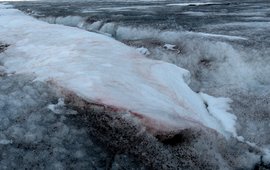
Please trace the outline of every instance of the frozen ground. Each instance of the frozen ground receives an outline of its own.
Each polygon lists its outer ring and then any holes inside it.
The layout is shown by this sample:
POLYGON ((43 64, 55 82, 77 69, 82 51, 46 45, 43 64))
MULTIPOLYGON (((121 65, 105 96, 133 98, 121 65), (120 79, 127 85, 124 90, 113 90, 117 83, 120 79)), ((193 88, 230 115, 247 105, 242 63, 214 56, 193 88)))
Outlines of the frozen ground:
MULTIPOLYGON (((197 92, 201 91, 216 96, 230 97, 233 101, 231 105, 234 114, 238 117, 237 126, 237 132, 247 140, 255 143, 260 147, 269 148, 269 109, 270 94, 269 89, 269 34, 268 21, 269 11, 269 4, 264 1, 248 2, 239 4, 235 1, 224 1, 220 4, 194 5, 190 6, 168 5, 164 11, 164 2, 153 3, 135 2, 127 7, 125 3, 116 4, 95 2, 91 4, 87 3, 78 4, 48 3, 16 3, 17 7, 32 15, 48 22, 74 26, 91 31, 98 32, 112 37, 136 48, 148 57, 169 62, 185 68, 191 72, 191 88, 197 92)), ((262 167, 267 168, 267 161, 263 157, 264 163, 260 162, 261 153, 257 150, 233 140, 226 145, 223 138, 216 143, 216 138, 212 134, 205 139, 197 134, 192 137, 191 132, 183 132, 183 134, 167 140, 160 138, 161 143, 152 138, 148 139, 149 148, 155 148, 156 152, 150 149, 144 154, 137 148, 131 151, 131 161, 135 156, 135 159, 145 165, 152 167, 161 167, 150 155, 158 155, 159 161, 171 167, 177 167, 179 159, 186 163, 185 156, 192 161, 186 165, 191 169, 195 167, 214 169, 218 166, 222 168, 245 169, 252 169, 257 162, 262 167), (195 139, 198 143, 193 140, 187 140, 182 137, 188 135, 187 139, 195 139), (165 151, 163 147, 171 149, 165 151), (206 157, 201 154, 207 152, 206 157)), ((109 140, 118 142, 117 137, 122 138, 127 135, 122 133, 114 138, 109 138, 109 133, 114 126, 105 123, 104 128, 107 134, 100 139, 102 132, 95 132, 99 142, 107 145, 109 140)), ((121 144, 112 146, 118 149, 124 148, 122 152, 128 153, 130 145, 125 145, 121 144)), ((130 159, 129 155, 120 156, 120 160, 130 159)), ((11 139, 4 139, 1 143, 8 144, 11 139)), ((132 143, 131 136, 126 137, 128 143, 132 143)), ((136 163, 131 166, 140 167, 140 163, 136 163)), ((86 118, 88 123, 93 117, 86 118)), ((77 108, 82 113, 88 112, 77 108)), ((117 132, 123 132, 118 128, 117 132)), ((54 101, 56 104, 58 96, 54 101)), ((144 135, 143 140, 146 140, 144 135)))

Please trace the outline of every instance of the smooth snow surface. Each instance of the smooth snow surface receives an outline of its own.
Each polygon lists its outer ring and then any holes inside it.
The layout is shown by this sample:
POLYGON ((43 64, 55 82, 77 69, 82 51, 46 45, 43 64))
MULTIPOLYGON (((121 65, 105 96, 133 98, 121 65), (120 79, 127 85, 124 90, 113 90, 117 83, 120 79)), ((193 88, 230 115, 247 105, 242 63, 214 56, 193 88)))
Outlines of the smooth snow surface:
POLYGON ((192 91, 185 82, 188 78, 189 72, 172 64, 147 59, 134 49, 103 35, 93 33, 70 27, 50 24, 32 18, 15 9, 3 9, 0 8, 0 41, 11 45, 5 52, 0 55, 0 60, 9 70, 24 74, 35 74, 38 80, 55 82, 57 85, 74 92, 81 97, 91 102, 112 106, 121 109, 127 110, 140 118, 143 123, 155 133, 203 126, 212 128, 225 135, 235 134, 234 128, 229 128, 220 122, 230 122, 230 127, 234 127, 235 119, 227 119, 226 114, 233 116, 226 112, 226 100, 222 105, 219 99, 211 98, 211 102, 208 103, 208 108, 211 108, 211 112, 209 113, 200 95, 192 91))

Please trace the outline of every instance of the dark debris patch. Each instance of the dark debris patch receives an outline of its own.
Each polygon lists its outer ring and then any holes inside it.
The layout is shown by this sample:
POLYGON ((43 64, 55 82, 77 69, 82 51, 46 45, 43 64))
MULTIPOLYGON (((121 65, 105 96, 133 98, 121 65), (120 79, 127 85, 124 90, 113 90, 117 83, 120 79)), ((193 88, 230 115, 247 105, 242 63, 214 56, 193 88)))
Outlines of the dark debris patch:
MULTIPOLYGON (((128 155, 128 158, 134 158, 135 168, 144 169, 165 169, 163 170, 176 169, 227 169, 228 165, 221 163, 226 161, 220 156, 217 141, 227 142, 224 139, 211 131, 205 130, 201 130, 195 131, 187 129, 182 132, 159 136, 154 136, 144 129, 140 123, 136 121, 128 111, 115 109, 108 106, 88 102, 72 93, 65 92, 65 97, 66 105, 79 113, 73 118, 79 120, 74 122, 80 122, 80 126, 87 127, 87 129, 89 136, 94 136, 101 143, 106 146, 108 150, 116 155, 114 159, 116 159, 117 155, 124 155, 124 157, 128 155)), ((113 167, 124 166, 127 164, 115 164, 111 159, 108 163, 108 167, 113 167)))
POLYGON ((211 67, 212 62, 211 64, 212 61, 209 59, 202 59, 199 61, 199 65, 201 65, 208 68, 211 67))
POLYGON ((5 44, 4 44, 0 42, 0 53, 5 52, 3 51, 7 50, 7 48, 11 45, 5 44))
POLYGON ((197 131, 190 129, 186 129, 184 130, 183 130, 175 134, 170 136, 171 135, 165 136, 158 136, 156 137, 160 140, 159 141, 166 145, 173 146, 173 147, 179 145, 190 143, 191 143, 194 138, 195 138, 194 135, 198 136, 200 135, 199 131, 195 132, 197 131))
POLYGON ((262 158, 263 158, 261 155, 260 162, 255 165, 254 170, 270 170, 270 164, 268 164, 264 163, 262 158))
MULTIPOLYGON (((3 64, 0 59, 0 77, 6 76, 7 74, 4 66, 3 65, 3 64)), ((0 42, 0 53, 4 52, 9 46, 10 45, 6 44, 0 42)))

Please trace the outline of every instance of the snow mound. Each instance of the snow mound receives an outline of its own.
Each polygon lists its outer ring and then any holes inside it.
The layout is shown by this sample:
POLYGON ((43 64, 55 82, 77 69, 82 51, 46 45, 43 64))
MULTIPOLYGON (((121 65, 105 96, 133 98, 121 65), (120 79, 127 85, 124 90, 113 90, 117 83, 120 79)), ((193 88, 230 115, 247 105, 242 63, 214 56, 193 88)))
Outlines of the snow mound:
MULTIPOLYGON (((226 132, 227 131, 228 133, 232 133, 236 138, 237 136, 236 130, 234 126, 237 118, 236 116, 228 112, 230 109, 229 103, 232 102, 229 98, 216 98, 203 93, 200 93, 201 96, 207 105, 208 112, 214 116, 220 123, 226 132)), ((237 137, 239 138, 240 138, 243 140, 241 137, 237 137)))
POLYGON ((221 108, 212 96, 208 106, 212 111, 209 113, 201 96, 190 89, 186 83, 189 76, 189 72, 172 64, 148 59, 143 56, 133 48, 129 47, 106 36, 81 30, 77 28, 58 25, 54 25, 39 21, 14 9, 5 9, 0 5, 0 40, 10 45, 8 49, 4 53, 0 54, 0 60, 9 71, 14 71, 19 74, 33 74, 37 76, 36 80, 53 82, 58 86, 71 91, 90 102, 110 106, 128 111, 135 116, 153 133, 164 133, 173 131, 177 131, 188 128, 197 128, 206 127, 211 128, 225 135, 230 135, 235 133, 234 129, 224 126, 225 122, 230 122, 230 127, 233 127, 235 122, 231 119, 224 116, 215 115, 217 111, 222 114, 226 112, 226 108, 221 108))

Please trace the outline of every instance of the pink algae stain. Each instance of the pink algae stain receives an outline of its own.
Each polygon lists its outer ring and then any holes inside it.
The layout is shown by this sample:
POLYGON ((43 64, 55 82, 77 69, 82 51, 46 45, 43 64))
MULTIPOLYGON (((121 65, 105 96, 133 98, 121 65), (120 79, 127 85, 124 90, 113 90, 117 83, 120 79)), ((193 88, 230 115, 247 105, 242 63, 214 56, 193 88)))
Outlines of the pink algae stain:
POLYGON ((141 113, 133 112, 129 112, 132 114, 136 117, 140 119, 141 121, 144 117, 141 113))
POLYGON ((154 135, 163 134, 169 133, 174 131, 179 130, 181 129, 179 125, 179 127, 174 126, 162 121, 163 120, 159 120, 146 116, 143 114, 137 112, 133 112, 131 111, 130 113, 139 119, 142 124, 146 127, 148 131, 154 135))
POLYGON ((165 121, 159 120, 152 117, 145 116, 145 114, 140 113, 131 111, 130 113, 139 119, 141 123, 145 126, 148 131, 154 135, 163 135, 181 131, 181 130, 189 128, 201 128, 206 127, 198 121, 194 119, 187 117, 182 117, 177 114, 173 116, 173 118, 175 122, 179 121, 179 124, 171 124, 165 121), (186 122, 183 124, 181 124, 181 122, 186 122))
POLYGON ((102 99, 96 99, 95 102, 91 103, 98 106, 102 106, 105 107, 108 112, 113 112, 111 113, 116 112, 122 112, 126 111, 126 109, 119 107, 114 106, 112 105, 108 105, 104 103, 102 99))

